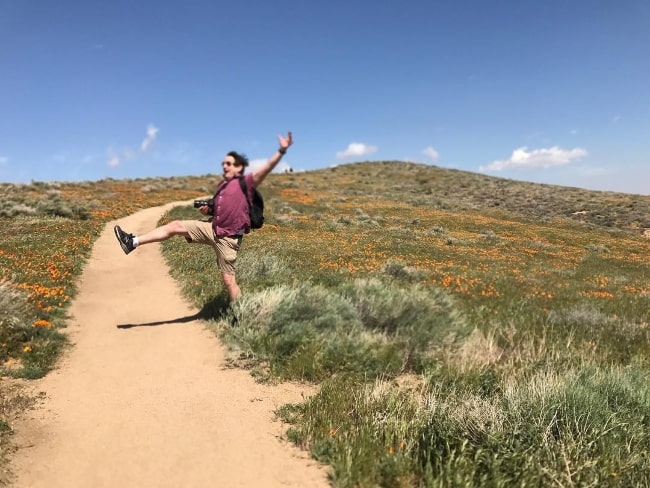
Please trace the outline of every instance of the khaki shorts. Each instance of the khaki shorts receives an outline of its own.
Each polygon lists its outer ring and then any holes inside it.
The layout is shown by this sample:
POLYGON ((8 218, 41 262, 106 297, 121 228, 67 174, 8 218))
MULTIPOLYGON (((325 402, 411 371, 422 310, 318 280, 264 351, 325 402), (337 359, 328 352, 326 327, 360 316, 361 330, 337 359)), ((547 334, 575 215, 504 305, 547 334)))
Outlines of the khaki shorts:
POLYGON ((241 245, 242 238, 225 237, 215 238, 211 222, 194 220, 182 221, 185 227, 189 233, 190 237, 185 239, 191 243, 207 244, 212 246, 215 252, 219 270, 223 273, 233 275, 235 274, 235 266, 237 255, 241 245))

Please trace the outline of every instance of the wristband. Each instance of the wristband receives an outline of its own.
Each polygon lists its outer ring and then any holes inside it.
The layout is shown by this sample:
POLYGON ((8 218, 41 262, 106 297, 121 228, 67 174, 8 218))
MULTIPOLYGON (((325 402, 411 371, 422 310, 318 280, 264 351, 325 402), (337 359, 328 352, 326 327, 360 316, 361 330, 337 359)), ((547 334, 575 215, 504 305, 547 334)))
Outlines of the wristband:
POLYGON ((284 148, 280 147, 278 150, 279 153, 283 155, 286 154, 286 148, 284 148))

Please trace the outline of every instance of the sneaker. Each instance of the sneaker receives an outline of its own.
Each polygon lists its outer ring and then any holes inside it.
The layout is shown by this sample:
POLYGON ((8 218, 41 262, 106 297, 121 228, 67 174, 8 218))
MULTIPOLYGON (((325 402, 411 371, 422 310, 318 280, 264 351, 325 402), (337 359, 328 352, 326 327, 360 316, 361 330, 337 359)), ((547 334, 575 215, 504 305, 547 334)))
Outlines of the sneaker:
POLYGON ((125 254, 128 254, 135 249, 133 242, 134 235, 124 232, 120 227, 116 225, 114 229, 115 234, 125 254))

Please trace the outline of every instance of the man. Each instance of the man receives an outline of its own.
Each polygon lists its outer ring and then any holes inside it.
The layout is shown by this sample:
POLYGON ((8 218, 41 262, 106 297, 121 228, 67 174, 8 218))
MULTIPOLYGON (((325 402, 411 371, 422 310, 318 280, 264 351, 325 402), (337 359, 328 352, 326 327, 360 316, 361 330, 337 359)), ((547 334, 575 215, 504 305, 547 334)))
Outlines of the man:
POLYGON ((255 189, 276 166, 293 142, 292 133, 288 132, 287 136, 278 135, 279 149, 268 161, 256 169, 251 174, 243 175, 249 163, 245 156, 232 151, 227 154, 222 162, 223 178, 217 187, 213 200, 213 207, 201 206, 198 210, 204 215, 212 215, 211 221, 188 220, 181 221, 177 220, 152 230, 140 236, 135 236, 124 231, 117 224, 114 228, 115 234, 124 252, 128 254, 141 245, 163 241, 177 235, 183 236, 190 243, 210 244, 215 252, 219 270, 231 304, 240 297, 241 291, 235 279, 235 265, 237 254, 240 248, 243 235, 250 231, 249 202, 255 189), (244 177, 248 195, 244 195, 238 177, 244 177))

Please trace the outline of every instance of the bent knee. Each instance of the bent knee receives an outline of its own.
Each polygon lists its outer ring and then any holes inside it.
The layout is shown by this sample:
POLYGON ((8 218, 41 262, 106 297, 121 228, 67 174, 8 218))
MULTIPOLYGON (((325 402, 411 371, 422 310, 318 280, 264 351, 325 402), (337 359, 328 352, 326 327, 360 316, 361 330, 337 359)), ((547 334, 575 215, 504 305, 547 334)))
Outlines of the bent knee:
POLYGON ((166 225, 168 231, 170 235, 185 235, 185 236, 189 235, 188 231, 185 225, 182 221, 178 220, 174 220, 166 225))

